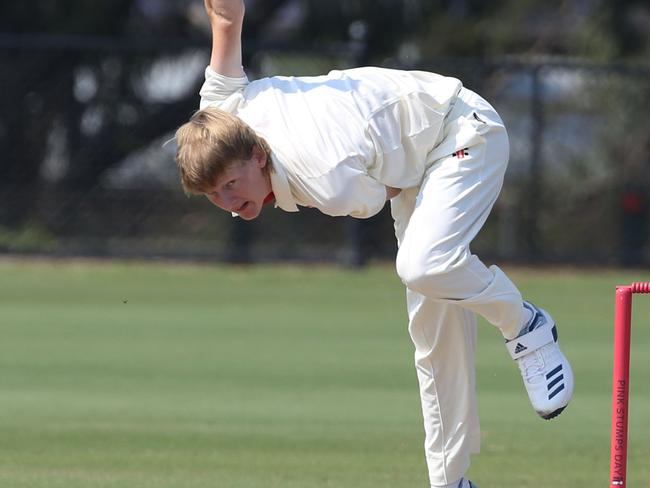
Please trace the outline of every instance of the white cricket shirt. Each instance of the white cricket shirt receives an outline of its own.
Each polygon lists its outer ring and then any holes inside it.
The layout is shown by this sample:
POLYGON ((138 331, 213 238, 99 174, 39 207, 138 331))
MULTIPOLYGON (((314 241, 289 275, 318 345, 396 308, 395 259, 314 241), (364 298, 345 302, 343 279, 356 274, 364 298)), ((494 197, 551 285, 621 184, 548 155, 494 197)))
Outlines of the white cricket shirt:
POLYGON ((386 201, 386 187, 409 188, 420 184, 428 163, 428 155, 441 137, 444 117, 462 87, 460 80, 427 72, 403 71, 369 67, 330 72, 326 75, 313 77, 270 77, 249 82, 248 77, 232 78, 224 76, 207 67, 201 93, 200 109, 214 106, 238 116, 267 141, 272 151, 274 170, 271 174, 271 182, 277 205, 285 211, 297 211, 299 206, 315 207, 327 215, 366 218, 380 212, 386 201))

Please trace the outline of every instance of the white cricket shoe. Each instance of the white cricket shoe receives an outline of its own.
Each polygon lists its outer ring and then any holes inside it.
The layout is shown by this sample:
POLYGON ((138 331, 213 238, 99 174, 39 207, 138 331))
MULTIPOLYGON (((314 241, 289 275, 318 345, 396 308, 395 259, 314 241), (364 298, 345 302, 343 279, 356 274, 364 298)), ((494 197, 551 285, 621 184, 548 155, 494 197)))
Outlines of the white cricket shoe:
POLYGON ((559 415, 568 404, 572 396, 574 383, 572 370, 569 362, 560 349, 557 342, 558 338, 556 325, 551 316, 545 311, 528 302, 524 302, 524 307, 531 311, 533 315, 531 319, 523 328, 519 336, 506 342, 507 349, 518 364, 528 395, 533 407, 542 418, 549 420, 559 415))
POLYGON ((469 480, 465 478, 462 478, 459 483, 458 486, 458 488, 478 488, 478 486, 474 484, 469 480))

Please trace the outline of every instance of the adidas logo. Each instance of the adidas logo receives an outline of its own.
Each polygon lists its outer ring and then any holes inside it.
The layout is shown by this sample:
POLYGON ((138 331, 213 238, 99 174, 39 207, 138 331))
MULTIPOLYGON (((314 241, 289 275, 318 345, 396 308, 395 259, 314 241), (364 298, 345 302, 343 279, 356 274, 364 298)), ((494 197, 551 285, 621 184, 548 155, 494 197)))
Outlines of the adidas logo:
POLYGON ((527 347, 522 344, 518 342, 515 348, 515 354, 517 354, 527 350, 527 347))
POLYGON ((564 389, 565 385, 562 381, 564 378, 562 372, 562 364, 559 364, 558 366, 546 375, 546 379, 550 382, 547 385, 547 389, 549 393, 548 399, 550 400, 560 392, 564 389), (557 384, 557 388, 553 389, 557 384))

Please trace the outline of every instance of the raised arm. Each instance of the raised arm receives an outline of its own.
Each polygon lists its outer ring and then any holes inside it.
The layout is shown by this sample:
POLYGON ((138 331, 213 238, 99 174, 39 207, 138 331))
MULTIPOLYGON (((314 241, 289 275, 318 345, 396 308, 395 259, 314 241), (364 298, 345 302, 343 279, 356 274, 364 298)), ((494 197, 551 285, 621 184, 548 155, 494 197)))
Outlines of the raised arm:
POLYGON ((241 41, 242 27, 245 9, 243 0, 204 0, 206 11, 210 21, 212 33, 212 49, 210 67, 217 73, 230 77, 241 77, 245 75, 242 66, 242 52, 241 41))

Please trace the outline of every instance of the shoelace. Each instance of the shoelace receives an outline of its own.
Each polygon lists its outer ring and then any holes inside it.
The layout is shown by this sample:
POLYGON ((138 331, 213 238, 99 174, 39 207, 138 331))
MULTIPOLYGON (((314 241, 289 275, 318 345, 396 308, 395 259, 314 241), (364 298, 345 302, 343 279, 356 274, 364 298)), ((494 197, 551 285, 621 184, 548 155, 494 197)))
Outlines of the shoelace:
POLYGON ((530 356, 522 360, 519 366, 525 378, 528 383, 533 383, 533 380, 538 377, 544 375, 545 367, 543 359, 539 352, 535 351, 534 353, 530 354, 530 356))

